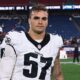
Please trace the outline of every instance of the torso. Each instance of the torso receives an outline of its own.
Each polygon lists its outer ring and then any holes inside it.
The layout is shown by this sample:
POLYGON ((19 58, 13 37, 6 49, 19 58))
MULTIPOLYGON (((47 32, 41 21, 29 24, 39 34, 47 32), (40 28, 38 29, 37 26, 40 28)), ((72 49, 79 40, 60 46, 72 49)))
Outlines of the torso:
POLYGON ((57 44, 61 42, 59 42, 59 38, 58 34, 56 37, 56 35, 46 34, 45 38, 44 39, 41 43, 39 43, 31 39, 31 37, 27 34, 23 33, 25 32, 18 33, 20 32, 15 32, 10 34, 14 36, 8 36, 11 38, 11 42, 10 42, 11 44, 14 48, 16 52, 17 58, 16 64, 13 75, 12 80, 48 80, 46 79, 50 80, 51 71, 51 67, 55 65, 53 64, 57 55, 58 51, 60 46, 57 44))

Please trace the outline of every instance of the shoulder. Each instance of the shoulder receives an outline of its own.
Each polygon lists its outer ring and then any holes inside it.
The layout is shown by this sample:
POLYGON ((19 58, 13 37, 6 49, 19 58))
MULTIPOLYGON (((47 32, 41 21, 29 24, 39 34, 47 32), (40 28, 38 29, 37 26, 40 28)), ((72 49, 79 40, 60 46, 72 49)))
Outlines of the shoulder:
POLYGON ((22 35, 23 37, 24 32, 23 31, 17 32, 19 31, 10 31, 6 34, 5 38, 5 42, 8 43, 15 42, 19 40, 22 35))
POLYGON ((53 34, 49 33, 51 38, 57 40, 63 39, 62 38, 62 36, 58 34, 53 34))
POLYGON ((17 35, 24 33, 22 32, 24 31, 21 31, 11 30, 13 31, 9 31, 6 35, 14 35, 12 36, 17 35))
POLYGON ((55 34, 50 34, 50 37, 51 39, 56 45, 61 46, 63 45, 63 39, 61 35, 55 34))
POLYGON ((21 35, 25 33, 22 31, 9 31, 6 35, 6 37, 11 37, 12 38, 21 36, 21 35))

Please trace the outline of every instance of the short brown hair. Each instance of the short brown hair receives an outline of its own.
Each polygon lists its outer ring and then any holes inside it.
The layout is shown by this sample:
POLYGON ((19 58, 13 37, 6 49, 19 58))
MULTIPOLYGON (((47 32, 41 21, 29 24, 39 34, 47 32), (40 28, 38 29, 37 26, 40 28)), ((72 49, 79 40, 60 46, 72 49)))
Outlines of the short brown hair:
POLYGON ((48 12, 48 10, 45 5, 41 4, 37 4, 33 6, 32 7, 29 12, 29 18, 31 15, 32 11, 42 11, 40 10, 48 12))

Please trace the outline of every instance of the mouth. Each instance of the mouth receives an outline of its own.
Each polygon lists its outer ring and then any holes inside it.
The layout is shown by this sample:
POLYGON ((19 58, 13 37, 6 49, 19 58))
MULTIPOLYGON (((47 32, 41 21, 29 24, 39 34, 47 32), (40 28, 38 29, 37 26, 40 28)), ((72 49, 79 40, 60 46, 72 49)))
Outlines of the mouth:
POLYGON ((41 28, 45 26, 36 26, 41 28))

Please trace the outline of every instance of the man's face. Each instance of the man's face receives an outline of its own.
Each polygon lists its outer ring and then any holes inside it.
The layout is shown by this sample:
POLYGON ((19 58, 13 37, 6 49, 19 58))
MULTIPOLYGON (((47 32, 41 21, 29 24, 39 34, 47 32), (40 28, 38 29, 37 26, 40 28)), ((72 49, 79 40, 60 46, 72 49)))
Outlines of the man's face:
POLYGON ((33 11, 31 14, 31 15, 28 21, 29 21, 30 30, 37 33, 41 33, 45 31, 48 24, 48 13, 45 11, 33 11))

